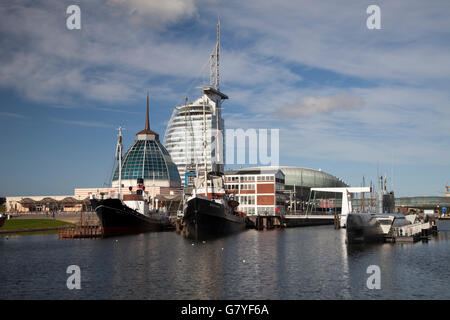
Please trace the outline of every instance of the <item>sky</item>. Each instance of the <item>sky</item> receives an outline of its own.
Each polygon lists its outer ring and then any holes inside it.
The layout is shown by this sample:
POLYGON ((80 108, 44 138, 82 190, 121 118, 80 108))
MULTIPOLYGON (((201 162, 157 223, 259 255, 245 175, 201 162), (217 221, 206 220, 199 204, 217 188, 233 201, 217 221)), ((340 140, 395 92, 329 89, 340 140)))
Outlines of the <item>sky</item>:
POLYGON ((186 95, 192 100, 200 95, 200 86, 209 82, 208 60, 216 41, 216 23, 221 17, 220 89, 231 98, 222 104, 226 128, 280 129, 280 164, 319 169, 336 176, 353 186, 360 186, 364 175, 366 182, 376 181, 377 173, 386 174, 396 196, 441 195, 450 179, 450 49, 450 1, 420 1, 309 1, 127 0, 11 0, 0 3, 0 196, 37 195, 72 195, 74 188, 106 186, 113 170, 117 127, 124 126, 124 148, 130 147, 136 133, 144 128, 147 90, 150 95, 150 127, 163 137, 174 106, 182 104, 186 95), (66 25, 68 6, 76 4, 80 9, 81 30, 69 30, 66 25), (381 29, 368 29, 366 22, 370 15, 366 11, 371 4, 379 5, 381 29))

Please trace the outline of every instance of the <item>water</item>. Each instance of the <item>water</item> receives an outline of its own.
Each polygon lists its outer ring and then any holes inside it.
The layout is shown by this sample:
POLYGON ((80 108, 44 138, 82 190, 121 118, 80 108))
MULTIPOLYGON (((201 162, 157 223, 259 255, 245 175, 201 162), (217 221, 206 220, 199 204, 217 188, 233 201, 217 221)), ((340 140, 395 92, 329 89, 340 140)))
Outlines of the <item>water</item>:
POLYGON ((440 234, 427 243, 403 244, 385 244, 350 246, 345 245, 345 230, 333 230, 333 226, 321 226, 259 232, 250 230, 223 238, 196 243, 172 232, 150 233, 97 240, 92 239, 76 240, 58 240, 56 234, 0 237, 0 299, 277 299, 450 299, 450 221, 439 221, 440 234), (65 284, 69 275, 65 272, 69 265, 78 265, 81 270, 81 290, 69 290, 65 284), (367 289, 366 282, 369 276, 366 272, 369 265, 379 265, 381 272, 381 289, 367 289))

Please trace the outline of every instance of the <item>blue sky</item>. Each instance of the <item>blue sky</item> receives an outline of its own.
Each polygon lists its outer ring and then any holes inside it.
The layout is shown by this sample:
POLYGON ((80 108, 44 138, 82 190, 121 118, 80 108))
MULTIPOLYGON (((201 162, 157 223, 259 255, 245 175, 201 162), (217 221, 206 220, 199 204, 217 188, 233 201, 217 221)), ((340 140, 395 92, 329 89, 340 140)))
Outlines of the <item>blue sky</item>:
POLYGON ((368 30, 366 9, 373 1, 203 1, 186 0, 146 1, 142 0, 38 1, 13 0, 0 4, 0 130, 1 142, 0 165, 0 196, 72 194, 75 187, 98 187, 107 182, 112 170, 117 126, 125 126, 125 148, 132 143, 135 133, 143 128, 147 89, 150 93, 151 127, 163 136, 174 105, 182 103, 185 94, 194 99, 199 93, 198 86, 208 82, 208 66, 202 71, 215 44, 217 15, 221 22, 221 89, 231 98, 223 105, 226 128, 280 128, 280 164, 320 169, 337 176, 352 185, 360 185, 363 176, 376 182, 377 164, 380 172, 392 177, 396 195, 439 195, 450 178, 450 91, 450 1, 376 1, 381 9, 381 30, 368 30), (67 30, 66 25, 66 7, 76 3, 81 9, 81 30, 67 30))

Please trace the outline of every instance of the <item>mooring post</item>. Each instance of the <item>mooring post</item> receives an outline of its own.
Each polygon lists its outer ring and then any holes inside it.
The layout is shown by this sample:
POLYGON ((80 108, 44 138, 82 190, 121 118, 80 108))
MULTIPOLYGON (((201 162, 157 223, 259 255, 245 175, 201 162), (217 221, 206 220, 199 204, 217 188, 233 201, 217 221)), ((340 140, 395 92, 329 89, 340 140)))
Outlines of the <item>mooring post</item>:
POLYGON ((335 209, 334 216, 334 229, 340 229, 340 224, 339 217, 335 209))

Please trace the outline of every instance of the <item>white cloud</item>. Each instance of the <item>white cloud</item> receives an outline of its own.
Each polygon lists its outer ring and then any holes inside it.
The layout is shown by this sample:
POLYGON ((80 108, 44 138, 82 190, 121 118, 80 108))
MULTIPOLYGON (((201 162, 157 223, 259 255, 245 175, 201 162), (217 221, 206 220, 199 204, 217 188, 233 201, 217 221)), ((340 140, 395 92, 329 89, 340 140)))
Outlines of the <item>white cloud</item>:
POLYGON ((281 117, 288 118, 293 118, 310 116, 316 113, 327 113, 340 110, 350 110, 358 108, 364 104, 364 100, 359 97, 353 97, 345 93, 343 94, 331 97, 311 97, 311 96, 303 98, 299 103, 287 106, 280 108, 277 112, 281 117))
POLYGON ((426 84, 431 79, 448 81, 450 74, 449 54, 450 42, 443 40, 449 37, 450 21, 446 13, 450 9, 448 1, 434 1, 433 5, 420 1, 396 2, 380 0, 377 4, 381 7, 382 23, 382 30, 367 30, 366 25, 366 8, 371 3, 364 1, 360 2, 350 1, 289 1, 265 2, 249 0, 244 3, 231 1, 222 4, 221 15, 225 21, 231 21, 236 30, 245 30, 249 42, 245 48, 255 54, 275 57, 284 61, 333 71, 342 74, 360 77, 366 79, 401 81, 413 84, 426 84))
POLYGON ((0 112, 0 117, 8 117, 19 118, 23 118, 26 116, 23 116, 23 115, 11 112, 0 112))
POLYGON ((51 120, 53 121, 65 124, 80 126, 86 127, 105 128, 109 128, 113 126, 103 122, 93 121, 89 121, 79 120, 81 121, 75 120, 74 120, 54 119, 51 120))
MULTIPOLYGON (((207 59, 211 44, 198 42, 194 44, 184 41, 171 41, 159 35, 160 30, 130 23, 119 18, 123 15, 117 8, 102 7, 102 12, 97 11, 102 1, 93 1, 82 5, 82 29, 78 31, 68 31, 59 12, 65 12, 63 1, 40 3, 32 7, 19 3, 0 6, 0 32, 2 36, 2 52, 0 52, 0 86, 12 88, 30 100, 58 105, 66 104, 69 96, 75 96, 78 100, 102 101, 116 104, 133 100, 148 88, 150 81, 154 92, 168 92, 167 85, 153 79, 162 76, 190 79, 198 70, 199 66, 207 59), (189 52, 189 64, 183 57, 189 52)), ((171 7, 177 13, 178 2, 161 2, 160 9, 166 13, 166 18, 158 12, 152 13, 167 21, 175 22, 176 15, 170 15, 171 7)), ((135 1, 129 4, 149 9, 151 5, 144 1, 135 1)), ((182 11, 191 12, 186 1, 182 6, 182 11)))
POLYGON ((393 153, 398 157, 396 161, 400 164, 405 163, 446 165, 450 156, 448 141, 450 137, 450 130, 447 123, 450 118, 450 95, 437 90, 402 87, 363 88, 348 88, 349 94, 361 97, 366 103, 357 109, 335 113, 323 113, 314 117, 299 117, 283 122, 281 134, 283 155, 289 157, 301 154, 301 158, 330 159, 330 154, 333 159, 343 161, 354 161, 370 163, 378 160, 387 162, 391 162, 393 153))
POLYGON ((450 157, 448 119, 450 119, 450 94, 437 89, 415 88, 404 86, 393 86, 391 87, 361 88, 350 88, 340 89, 329 87, 313 89, 297 89, 294 95, 291 90, 278 91, 279 95, 261 95, 255 100, 251 99, 252 92, 244 92, 238 98, 248 102, 246 110, 252 110, 251 115, 241 109, 227 109, 228 103, 233 104, 231 99, 225 106, 224 116, 227 128, 280 128, 280 157, 283 161, 300 162, 304 159, 329 160, 346 162, 375 163, 377 160, 391 164, 393 155, 397 164, 435 165, 447 165, 450 157), (290 112, 290 117, 285 117, 280 120, 274 119, 274 115, 281 114, 268 106, 261 107, 264 100, 268 100, 268 104, 274 106, 282 106, 290 112), (328 98, 313 98, 313 103, 306 103, 308 99, 291 109, 285 108, 290 105, 287 100, 298 101, 305 97, 316 97, 322 95, 328 98), (311 114, 308 108, 320 105, 320 113, 311 114), (354 108, 350 109, 337 108, 354 103, 354 108))
MULTIPOLYGON (((76 103, 84 99, 94 103, 98 101, 119 105, 141 98, 149 88, 151 97, 167 102, 168 109, 183 99, 186 83, 191 83, 207 60, 215 42, 215 23, 219 12, 222 24, 221 87, 231 99, 223 104, 227 127, 258 128, 283 128, 281 134, 286 143, 282 149, 286 156, 299 154, 303 157, 328 158, 330 152, 344 160, 370 161, 397 150, 404 161, 444 161, 449 158, 448 143, 449 130, 446 121, 450 116, 449 96, 447 92, 450 76, 449 41, 450 21, 447 16, 448 1, 436 1, 431 5, 422 1, 410 1, 406 3, 379 1, 382 12, 382 30, 369 31, 365 26, 367 2, 341 1, 276 1, 229 1, 205 6, 193 1, 152 2, 111 0, 103 7, 104 1, 95 0, 82 4, 82 32, 72 32, 65 29, 64 19, 58 13, 66 11, 62 1, 40 2, 33 7, 22 5, 20 1, 0 6, 0 30, 2 50, 0 54, 0 86, 13 88, 30 100, 61 106, 71 97, 76 103), (172 27, 191 18, 195 33, 172 27), (274 121, 275 109, 292 118, 274 121), (431 158, 426 154, 434 151, 436 155, 431 158), (327 81, 327 73, 332 74, 331 80, 327 81), (360 79, 367 80, 362 88, 360 79), (318 74, 319 80, 311 79, 318 74)), ((202 80, 207 80, 208 70, 207 64, 202 80)))
POLYGON ((119 6, 123 9, 126 9, 131 19, 136 22, 149 24, 153 27, 160 27, 168 24, 177 22, 181 19, 189 18, 193 16, 197 13, 197 9, 193 0, 166 0, 162 1, 158 0, 107 0, 108 3, 112 5, 119 6))

